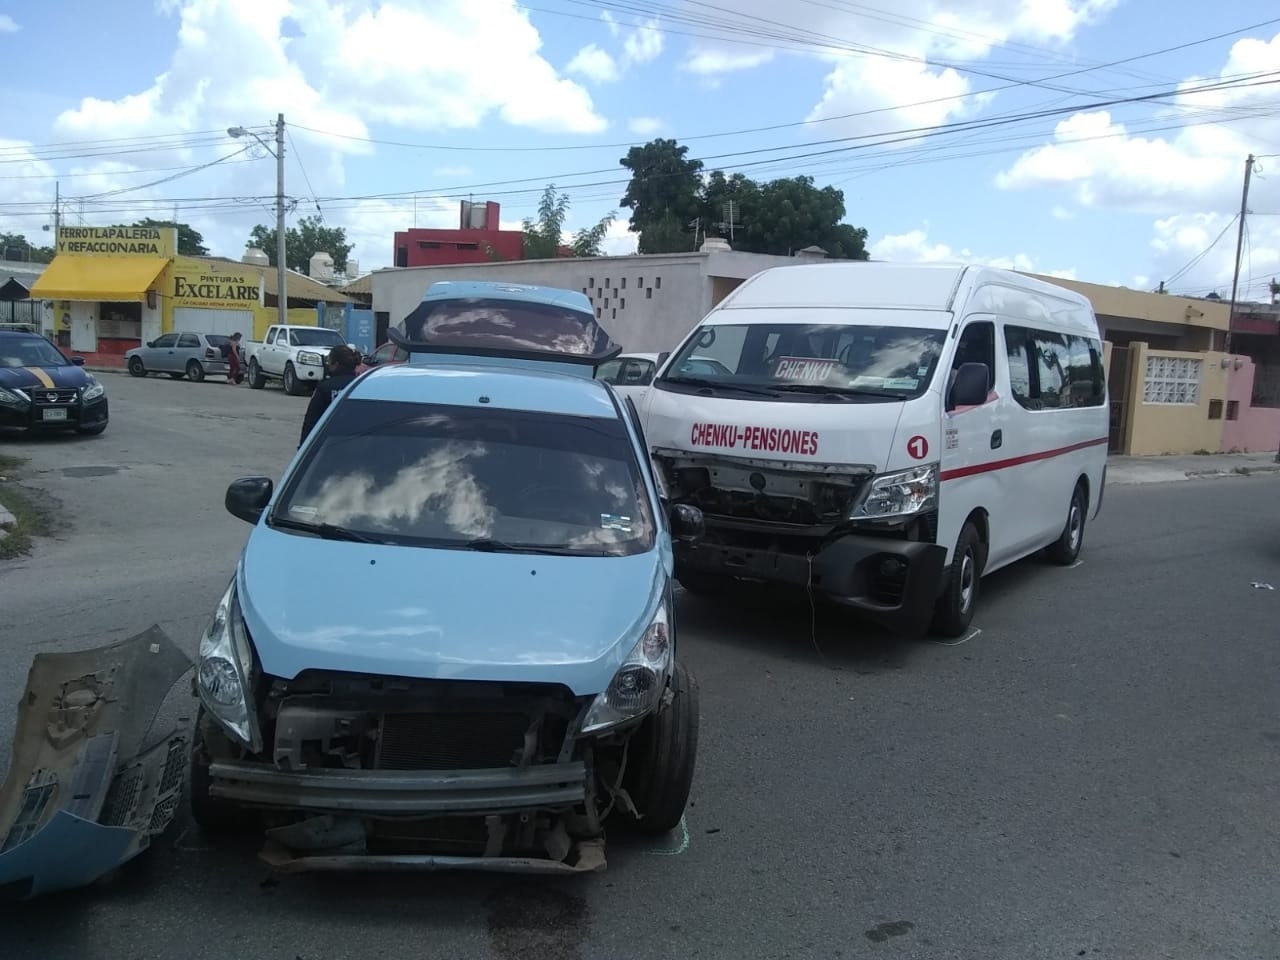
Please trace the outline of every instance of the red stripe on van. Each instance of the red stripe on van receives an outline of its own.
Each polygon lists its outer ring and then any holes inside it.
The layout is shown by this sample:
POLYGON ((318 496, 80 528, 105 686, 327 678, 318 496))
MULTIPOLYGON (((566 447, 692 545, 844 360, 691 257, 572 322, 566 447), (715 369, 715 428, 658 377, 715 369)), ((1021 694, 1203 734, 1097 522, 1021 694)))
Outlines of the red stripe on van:
POLYGON ((1074 451, 1108 443, 1108 437, 1085 441, 1056 449, 985 463, 941 471, 940 480, 945 481, 1010 468, 1016 466, 1061 456, 1074 451))

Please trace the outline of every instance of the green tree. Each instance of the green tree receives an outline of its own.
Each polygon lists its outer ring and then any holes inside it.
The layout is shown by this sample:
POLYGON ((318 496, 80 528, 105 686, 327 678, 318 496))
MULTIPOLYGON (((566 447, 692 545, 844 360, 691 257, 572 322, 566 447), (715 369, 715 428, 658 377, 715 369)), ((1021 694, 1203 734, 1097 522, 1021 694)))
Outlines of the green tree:
POLYGON ((171 220, 158 220, 150 218, 146 218, 133 222, 134 227, 177 228, 177 253, 184 256, 208 256, 209 250, 205 245, 203 235, 188 224, 171 220))
MULTIPOLYGON (((346 272, 350 252, 355 245, 347 241, 344 227, 326 227, 319 218, 302 217, 296 227, 290 227, 286 232, 286 265, 291 269, 305 274, 309 273, 311 257, 318 252, 325 252, 332 258, 335 272, 346 272)), ((276 229, 257 224, 250 232, 249 243, 262 250, 267 256, 271 265, 276 266, 277 236, 276 229)))
POLYGON ((23 234, 6 233, 0 233, 0 259, 46 264, 51 262, 55 254, 54 248, 50 246, 38 246, 30 242, 23 234))
POLYGON ((525 259, 551 259, 560 256, 562 247, 568 246, 571 255, 578 257, 601 257, 603 241, 616 216, 612 211, 592 226, 576 232, 566 245, 564 238, 564 229, 571 203, 567 195, 559 192, 553 183, 546 187, 540 201, 536 218, 526 218, 522 223, 525 259))
POLYGON ((631 172, 631 179, 620 205, 632 210, 629 225, 630 230, 640 234, 639 250, 647 254, 688 250, 692 244, 671 228, 674 223, 687 224, 700 214, 703 161, 687 159, 688 148, 674 140, 658 138, 640 146, 632 147, 619 163, 631 172))

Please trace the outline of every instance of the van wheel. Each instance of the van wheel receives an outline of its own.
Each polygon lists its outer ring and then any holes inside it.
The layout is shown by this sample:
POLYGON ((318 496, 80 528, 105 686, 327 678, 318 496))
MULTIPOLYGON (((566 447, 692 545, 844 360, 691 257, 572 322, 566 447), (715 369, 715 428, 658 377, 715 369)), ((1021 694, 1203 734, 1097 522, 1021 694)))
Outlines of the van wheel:
POLYGON ((962 636, 969 628, 978 596, 982 569, 983 546, 978 530, 972 522, 966 522, 961 532, 956 546, 945 592, 937 600, 931 630, 936 634, 952 638, 962 636))
POLYGON ((266 379, 261 370, 256 358, 249 361, 248 369, 248 384, 251 389, 259 390, 264 388, 266 384, 266 379))
POLYGON ((677 661, 671 679, 672 701, 663 709, 648 718, 632 737, 623 785, 640 815, 621 812, 618 817, 631 830, 652 836, 664 834, 676 828, 684 816, 695 768, 699 730, 699 691, 695 678, 677 661))
POLYGON ((1058 565, 1069 566, 1076 562, 1082 549, 1087 508, 1087 501, 1083 485, 1078 483, 1073 492, 1068 511, 1066 522, 1058 540, 1047 548, 1046 555, 1051 562, 1058 565))

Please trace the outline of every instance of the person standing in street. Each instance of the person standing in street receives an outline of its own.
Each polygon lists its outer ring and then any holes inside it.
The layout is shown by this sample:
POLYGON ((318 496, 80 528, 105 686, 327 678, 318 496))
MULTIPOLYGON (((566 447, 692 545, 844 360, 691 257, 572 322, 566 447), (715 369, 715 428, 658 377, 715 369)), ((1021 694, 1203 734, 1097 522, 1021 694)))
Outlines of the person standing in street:
POLYGON ((305 415, 299 442, 299 448, 332 402, 358 376, 355 372, 361 361, 360 355, 350 347, 344 344, 333 347, 327 359, 327 375, 317 386, 311 398, 305 415))
POLYGON ((229 342, 223 345, 222 352, 228 363, 227 383, 239 384, 244 380, 240 360, 240 344, 242 336, 241 332, 235 332, 229 337, 229 342))

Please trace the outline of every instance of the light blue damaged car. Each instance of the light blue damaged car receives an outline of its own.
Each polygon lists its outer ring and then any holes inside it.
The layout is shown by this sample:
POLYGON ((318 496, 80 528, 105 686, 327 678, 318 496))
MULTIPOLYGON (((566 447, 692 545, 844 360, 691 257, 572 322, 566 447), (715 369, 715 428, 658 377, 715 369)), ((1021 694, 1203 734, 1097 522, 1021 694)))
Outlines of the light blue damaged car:
POLYGON ((194 819, 206 831, 249 826, 266 831, 263 859, 279 870, 473 867, 550 872, 602 870, 606 821, 660 834, 679 826, 689 797, 698 740, 698 692, 680 658, 673 606, 672 541, 702 536, 702 516, 695 507, 666 505, 633 406, 592 373, 619 352, 579 292, 524 285, 442 282, 389 335, 410 354, 408 364, 376 367, 361 375, 332 403, 278 482, 260 476, 233 481, 225 496, 228 511, 253 525, 236 570, 201 639, 194 683, 200 702, 190 775, 194 819))

